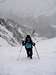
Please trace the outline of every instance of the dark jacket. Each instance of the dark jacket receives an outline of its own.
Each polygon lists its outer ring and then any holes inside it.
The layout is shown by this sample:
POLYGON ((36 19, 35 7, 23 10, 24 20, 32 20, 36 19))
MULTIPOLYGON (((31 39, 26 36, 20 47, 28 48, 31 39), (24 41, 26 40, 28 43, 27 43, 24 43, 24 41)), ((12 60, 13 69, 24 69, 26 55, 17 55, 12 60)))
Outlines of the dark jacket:
POLYGON ((35 47, 35 43, 30 39, 32 38, 27 36, 23 42, 22 40, 22 45, 25 46, 26 50, 28 48, 33 48, 34 45, 35 47))

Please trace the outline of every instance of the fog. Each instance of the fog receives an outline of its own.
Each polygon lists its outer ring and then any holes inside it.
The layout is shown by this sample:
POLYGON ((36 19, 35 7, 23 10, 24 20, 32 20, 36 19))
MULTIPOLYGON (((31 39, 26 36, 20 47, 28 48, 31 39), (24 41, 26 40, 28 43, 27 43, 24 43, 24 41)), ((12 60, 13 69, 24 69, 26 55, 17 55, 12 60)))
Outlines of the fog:
POLYGON ((49 37, 56 37, 56 26, 55 28, 56 24, 56 0, 0 0, 0 17, 3 17, 4 19, 4 17, 12 19, 22 25, 29 25, 29 28, 31 25, 33 29, 34 28, 39 35, 39 36, 43 36, 51 38, 49 37), (54 28, 53 26, 54 24, 54 28))
POLYGON ((40 15, 41 14, 49 15, 54 13, 55 10, 56 12, 56 0, 0 0, 0 13, 10 14, 11 13, 19 15, 21 14, 22 15, 34 15, 35 17, 40 15))

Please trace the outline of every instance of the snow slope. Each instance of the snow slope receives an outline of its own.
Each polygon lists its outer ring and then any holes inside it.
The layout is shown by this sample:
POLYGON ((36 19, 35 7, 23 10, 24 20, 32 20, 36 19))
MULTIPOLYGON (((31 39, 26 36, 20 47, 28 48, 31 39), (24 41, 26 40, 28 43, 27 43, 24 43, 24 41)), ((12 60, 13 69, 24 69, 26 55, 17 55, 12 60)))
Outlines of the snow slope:
POLYGON ((11 47, 10 46, 7 42, 7 41, 0 37, 0 47, 4 46, 2 47, 9 47, 7 46, 11 47))
POLYGON ((26 58, 26 53, 24 47, 22 49, 21 55, 19 55, 20 50, 20 46, 14 47, 8 47, 10 46, 6 47, 0 47, 0 75, 56 75, 56 41, 55 43, 56 39, 56 38, 52 38, 54 39, 44 40, 43 42, 43 40, 38 42, 36 45, 37 48, 40 56, 40 60, 38 60, 34 47, 33 50, 33 55, 34 53, 33 58, 32 60, 26 58), (18 57, 19 60, 17 60, 18 57))
POLYGON ((0 44, 1 46, 6 46, 7 43, 9 45, 10 44, 11 46, 15 46, 17 43, 16 39, 13 37, 13 33, 11 33, 10 31, 8 31, 8 29, 5 28, 5 26, 3 26, 0 24, 0 44), (2 44, 2 45, 1 44, 2 44))

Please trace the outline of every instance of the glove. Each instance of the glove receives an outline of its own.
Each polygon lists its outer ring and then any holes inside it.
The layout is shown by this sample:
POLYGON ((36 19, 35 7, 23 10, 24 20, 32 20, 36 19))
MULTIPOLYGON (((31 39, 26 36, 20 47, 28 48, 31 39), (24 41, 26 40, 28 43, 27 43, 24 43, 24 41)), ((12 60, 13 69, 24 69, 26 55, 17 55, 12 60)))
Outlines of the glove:
POLYGON ((24 46, 25 45, 25 41, 22 41, 22 45, 24 46))
POLYGON ((33 43, 33 46, 35 46, 35 43, 33 43))

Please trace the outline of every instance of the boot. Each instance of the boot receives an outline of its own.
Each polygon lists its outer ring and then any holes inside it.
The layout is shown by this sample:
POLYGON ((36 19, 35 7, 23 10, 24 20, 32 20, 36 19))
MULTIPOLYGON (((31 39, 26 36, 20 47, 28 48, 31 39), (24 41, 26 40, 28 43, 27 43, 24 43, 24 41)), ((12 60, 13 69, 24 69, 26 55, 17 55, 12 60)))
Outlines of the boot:
POLYGON ((30 59, 32 59, 32 56, 30 56, 30 59))

